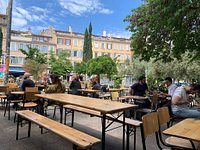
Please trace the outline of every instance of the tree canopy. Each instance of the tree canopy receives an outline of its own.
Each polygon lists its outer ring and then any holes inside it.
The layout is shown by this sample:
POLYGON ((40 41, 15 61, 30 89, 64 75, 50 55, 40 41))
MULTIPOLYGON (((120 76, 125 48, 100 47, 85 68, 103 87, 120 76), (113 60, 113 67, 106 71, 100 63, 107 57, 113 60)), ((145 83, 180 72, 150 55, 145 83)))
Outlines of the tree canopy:
POLYGON ((55 55, 52 50, 50 53, 50 58, 49 62, 50 68, 51 73, 55 75, 61 76, 66 74, 66 72, 68 72, 72 71, 72 65, 69 59, 68 60, 69 55, 70 54, 63 51, 60 52, 57 57, 55 55))
POLYGON ((87 67, 87 73, 90 75, 95 74, 99 75, 101 74, 105 74, 109 76, 117 74, 117 67, 115 63, 109 56, 105 55, 104 56, 100 56, 92 59, 88 62, 87 67))
POLYGON ((83 62, 87 62, 91 59, 92 59, 93 56, 92 51, 92 25, 90 22, 89 27, 89 34, 88 31, 87 27, 85 30, 84 40, 83 53, 83 62))
POLYGON ((32 48, 31 46, 26 46, 28 47, 28 51, 24 50, 25 49, 20 49, 21 52, 26 56, 25 59, 26 60, 33 60, 39 63, 40 64, 47 64, 47 56, 45 54, 38 52, 40 51, 36 48, 32 48))
POLYGON ((191 60, 200 60, 200 0, 144 0, 144 4, 137 8, 132 10, 133 14, 126 17, 125 21, 127 21, 131 24, 126 28, 133 33, 131 39, 131 46, 135 56, 141 56, 141 59, 148 61, 153 57, 155 61, 160 60, 166 62, 171 61, 176 58, 181 60, 182 54, 187 53, 191 60))
POLYGON ((87 68, 87 63, 83 62, 79 63, 76 63, 74 66, 74 72, 78 73, 79 74, 86 74, 87 68))

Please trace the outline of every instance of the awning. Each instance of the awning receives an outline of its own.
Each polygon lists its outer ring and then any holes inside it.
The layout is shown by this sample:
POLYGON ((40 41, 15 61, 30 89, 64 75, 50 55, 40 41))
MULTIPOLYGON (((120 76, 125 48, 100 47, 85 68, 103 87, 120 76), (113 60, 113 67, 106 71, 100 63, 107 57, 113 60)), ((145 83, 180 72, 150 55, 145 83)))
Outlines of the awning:
POLYGON ((22 69, 24 68, 18 67, 9 67, 9 72, 16 72, 20 73, 24 73, 26 72, 22 69))

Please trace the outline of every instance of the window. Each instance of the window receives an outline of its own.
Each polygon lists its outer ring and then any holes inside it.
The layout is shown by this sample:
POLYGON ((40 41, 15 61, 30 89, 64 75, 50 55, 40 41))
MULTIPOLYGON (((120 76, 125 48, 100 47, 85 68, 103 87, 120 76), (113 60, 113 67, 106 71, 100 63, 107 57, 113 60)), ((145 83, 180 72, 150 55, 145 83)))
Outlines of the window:
POLYGON ((63 44, 62 38, 58 38, 57 40, 57 44, 63 44))
POLYGON ((73 40, 73 45, 76 46, 78 46, 78 40, 76 39, 73 40))
POLYGON ((73 57, 78 57, 78 52, 77 51, 73 51, 73 57))
POLYGON ((48 46, 41 46, 41 48, 40 52, 43 53, 48 53, 48 46))
POLYGON ((114 50, 117 50, 117 44, 114 44, 114 50))
POLYGON ((124 59, 124 55, 122 53, 120 56, 121 61, 122 60, 124 59))
POLYGON ((120 44, 120 50, 123 50, 124 48, 123 44, 120 44))
POLYGON ((57 49, 56 52, 56 54, 58 54, 63 50, 61 49, 57 49))
POLYGON ((94 48, 98 48, 98 42, 94 42, 94 48))
POLYGON ((112 49, 112 44, 110 43, 107 44, 107 49, 110 49, 108 50, 112 49))
POLYGON ((18 43, 18 50, 21 49, 23 49, 23 44, 22 43, 18 43))
POLYGON ((11 51, 15 51, 16 49, 16 43, 15 42, 11 42, 11 51))
POLYGON ((126 48, 127 51, 128 49, 129 51, 130 47, 127 43, 126 48))
POLYGON ((101 43, 101 48, 104 49, 105 49, 105 44, 103 43, 101 43))
POLYGON ((97 56, 98 58, 98 53, 96 51, 94 55, 96 59, 97 56))
POLYGON ((39 39, 37 37, 33 36, 32 39, 33 41, 37 41, 39 39))
POLYGON ((81 45, 79 46, 83 47, 84 43, 84 40, 81 40, 81 45))
POLYGON ((11 56, 10 59, 10 64, 24 64, 24 58, 22 57, 11 56))
POLYGON ((44 38, 43 37, 39 37, 39 41, 43 42, 44 40, 44 38))
POLYGON ((65 39, 65 44, 67 45, 71 45, 71 40, 69 39, 65 39))

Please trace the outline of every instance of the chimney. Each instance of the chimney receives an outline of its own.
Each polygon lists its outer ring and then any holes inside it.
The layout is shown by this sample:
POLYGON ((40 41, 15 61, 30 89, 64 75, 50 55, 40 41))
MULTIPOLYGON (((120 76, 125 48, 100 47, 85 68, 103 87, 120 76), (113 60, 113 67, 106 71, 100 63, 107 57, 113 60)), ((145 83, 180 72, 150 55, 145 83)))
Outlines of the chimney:
POLYGON ((107 31, 103 30, 103 36, 106 37, 106 32, 107 31))
POLYGON ((72 26, 69 26, 68 28, 68 32, 72 33, 72 26))
POLYGON ((29 26, 28 30, 28 34, 32 34, 32 30, 29 26))

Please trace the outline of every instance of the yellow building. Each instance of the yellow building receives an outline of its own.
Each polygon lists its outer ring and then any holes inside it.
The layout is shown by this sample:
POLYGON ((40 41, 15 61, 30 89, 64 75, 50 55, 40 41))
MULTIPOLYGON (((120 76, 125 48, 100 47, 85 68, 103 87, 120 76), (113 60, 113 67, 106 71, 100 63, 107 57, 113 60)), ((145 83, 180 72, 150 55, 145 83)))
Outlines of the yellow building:
MULTIPOLYGON (((102 36, 94 35, 92 37, 92 43, 93 49, 92 47, 93 53, 93 58, 98 56, 107 55, 114 59, 118 59, 121 62, 125 62, 123 61, 127 59, 131 60, 132 52, 131 54, 130 47, 130 39, 112 37, 111 35, 106 35, 105 30, 102 36)), ((77 62, 81 62, 82 60, 83 55, 84 35, 83 33, 72 32, 72 28, 70 25, 68 31, 65 31, 55 30, 52 26, 47 29, 42 31, 41 34, 44 35, 48 35, 52 37, 52 41, 57 45, 56 52, 57 54, 61 51, 71 52, 71 56, 70 59, 72 63, 73 64, 77 62)))
MULTIPOLYGON (((84 34, 82 33, 72 32, 72 28, 70 25, 68 31, 63 31, 57 30, 50 26, 50 27, 42 31, 41 34, 33 34, 30 28, 28 31, 17 31, 11 30, 10 57, 10 68, 14 67, 19 69, 23 67, 24 61, 25 56, 18 50, 21 49, 28 50, 28 45, 35 48, 39 48, 40 52, 48 54, 52 49, 57 55, 61 51, 65 51, 70 53, 71 55, 69 59, 73 64, 82 61, 83 54, 84 34)), ((109 33, 108 36, 105 31, 104 31, 102 36, 98 35, 93 35, 92 38, 93 54, 93 58, 99 56, 108 55, 112 58, 117 60, 122 63, 127 59, 132 60, 131 58, 132 54, 130 48, 130 39, 112 37, 109 33)), ((3 49, 2 64, 6 63, 5 62, 6 46, 6 36, 7 16, 0 13, 0 27, 2 27, 3 35, 3 49)))

